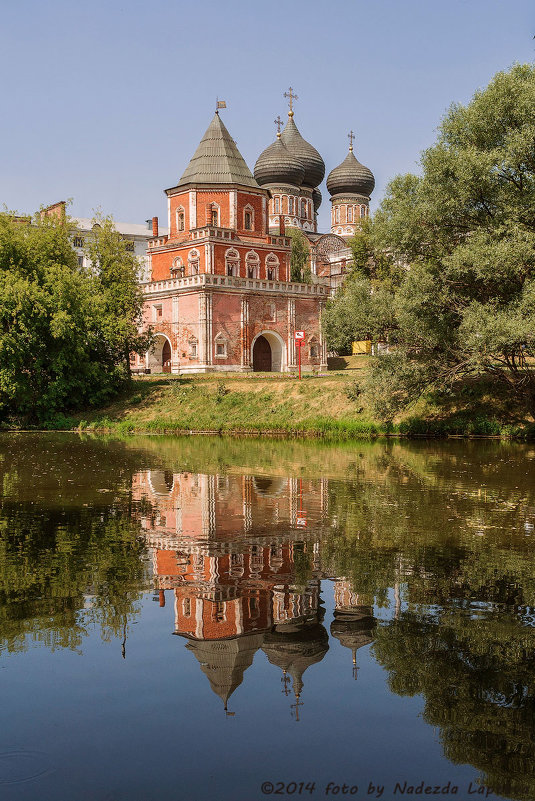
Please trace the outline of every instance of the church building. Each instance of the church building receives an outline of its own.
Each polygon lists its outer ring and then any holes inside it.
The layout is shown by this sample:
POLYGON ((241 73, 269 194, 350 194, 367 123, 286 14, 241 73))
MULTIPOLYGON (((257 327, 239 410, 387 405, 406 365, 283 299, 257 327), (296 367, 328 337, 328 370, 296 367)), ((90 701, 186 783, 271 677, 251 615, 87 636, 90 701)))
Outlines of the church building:
POLYGON ((218 371, 296 371, 299 363, 294 333, 303 330, 306 342, 300 347, 303 371, 319 371, 327 368, 327 351, 321 328, 321 312, 337 281, 332 276, 342 275, 352 256, 345 239, 353 233, 360 217, 368 213, 369 195, 373 187, 373 174, 356 161, 351 149, 345 161, 329 175, 328 188, 333 196, 333 221, 343 220, 342 228, 334 222, 330 234, 322 235, 317 232, 317 211, 321 202, 320 184, 326 171, 319 152, 301 136, 293 119, 293 94, 290 88, 290 109, 285 130, 278 133, 276 141, 260 155, 252 175, 217 110, 197 149, 177 184, 167 189, 168 223, 165 235, 159 231, 158 219, 153 217, 153 235, 148 242, 151 280, 143 284, 145 303, 144 323, 154 329, 155 343, 151 351, 132 365, 152 372, 195 373, 218 371), (297 228, 304 233, 310 252, 311 283, 292 282, 290 271, 291 241, 286 228, 297 228))

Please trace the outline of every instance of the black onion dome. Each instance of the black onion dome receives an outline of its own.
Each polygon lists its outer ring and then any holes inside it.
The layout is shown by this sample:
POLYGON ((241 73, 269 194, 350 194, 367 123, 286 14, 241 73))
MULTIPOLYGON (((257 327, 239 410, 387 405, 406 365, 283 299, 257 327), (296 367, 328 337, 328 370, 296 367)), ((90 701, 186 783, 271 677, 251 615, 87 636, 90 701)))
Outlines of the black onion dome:
POLYGON ((319 189, 315 188, 312 193, 312 197, 314 209, 317 212, 322 202, 322 195, 319 189))
POLYGON ((375 180, 372 172, 357 160, 351 149, 342 163, 331 171, 327 179, 327 188, 331 196, 344 193, 359 194, 369 197, 375 186, 375 180))
POLYGON ((276 183, 291 184, 289 185, 300 186, 303 180, 305 173, 305 169, 302 163, 291 154, 279 138, 267 147, 260 155, 254 167, 254 176, 257 182, 261 185, 276 183))
POLYGON ((291 155, 298 159, 303 165, 305 169, 305 174, 303 180, 303 185, 308 187, 315 188, 322 182, 325 174, 325 165, 323 160, 317 150, 302 137, 293 119, 290 115, 288 121, 281 135, 282 141, 286 148, 290 151, 291 155))

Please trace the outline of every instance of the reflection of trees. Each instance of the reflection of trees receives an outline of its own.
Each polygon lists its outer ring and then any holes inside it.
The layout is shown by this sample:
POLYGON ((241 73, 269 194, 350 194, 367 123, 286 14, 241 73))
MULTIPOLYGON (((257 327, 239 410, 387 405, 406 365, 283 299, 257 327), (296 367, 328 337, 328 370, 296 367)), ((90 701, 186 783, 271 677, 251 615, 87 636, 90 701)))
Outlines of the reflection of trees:
POLYGON ((455 763, 469 763, 486 774, 484 783, 496 793, 526 799, 535 798, 535 744, 534 740, 535 692, 533 685, 533 660, 535 656, 533 633, 518 616, 501 611, 485 612, 467 603, 451 609, 427 613, 415 611, 407 612, 377 629, 374 651, 379 662, 388 670, 391 689, 401 695, 423 694, 425 701, 424 718, 429 724, 440 727, 442 742, 446 756, 455 763))
POLYGON ((96 516, 94 510, 46 511, 36 512, 5 503, 0 516, 0 619, 1 642, 9 650, 23 650, 30 639, 53 649, 60 647, 78 648, 91 626, 100 625, 104 640, 122 634, 126 619, 134 613, 136 601, 147 584, 146 565, 143 560, 144 547, 138 537, 138 525, 128 516, 128 511, 112 507, 100 510, 96 516))

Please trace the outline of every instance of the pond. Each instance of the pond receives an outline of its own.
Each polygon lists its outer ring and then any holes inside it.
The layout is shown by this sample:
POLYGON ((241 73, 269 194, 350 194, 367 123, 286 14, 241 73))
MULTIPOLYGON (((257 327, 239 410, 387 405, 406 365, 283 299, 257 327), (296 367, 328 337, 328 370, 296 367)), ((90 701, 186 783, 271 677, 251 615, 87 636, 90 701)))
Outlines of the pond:
POLYGON ((399 799, 425 797, 534 799, 535 795, 535 448, 530 445, 486 441, 318 443, 314 442, 211 438, 132 437, 123 440, 63 434, 1 434, 0 439, 0 681, 2 724, 0 731, 0 798, 7 801, 143 801, 160 797, 193 801, 256 801, 267 797, 399 799))

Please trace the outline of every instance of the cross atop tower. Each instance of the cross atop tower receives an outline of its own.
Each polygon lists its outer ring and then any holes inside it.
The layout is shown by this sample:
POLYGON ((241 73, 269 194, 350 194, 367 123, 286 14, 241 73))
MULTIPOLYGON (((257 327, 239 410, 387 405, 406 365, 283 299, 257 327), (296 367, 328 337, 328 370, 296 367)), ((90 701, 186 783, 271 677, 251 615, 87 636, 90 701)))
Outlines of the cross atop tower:
POLYGON ((274 121, 274 122, 277 127, 277 138, 281 139, 280 138, 281 134, 280 132, 283 122, 280 118, 280 114, 278 116, 274 121))
POLYGON ((294 114, 293 109, 293 101, 298 99, 298 96, 293 93, 293 88, 291 87, 290 86, 288 92, 285 92, 283 96, 289 98, 289 116, 292 118, 294 114))
POLYGON ((349 148, 350 152, 353 152, 353 141, 355 137, 355 136, 352 129, 348 135, 349 140, 350 138, 350 146, 349 148))

